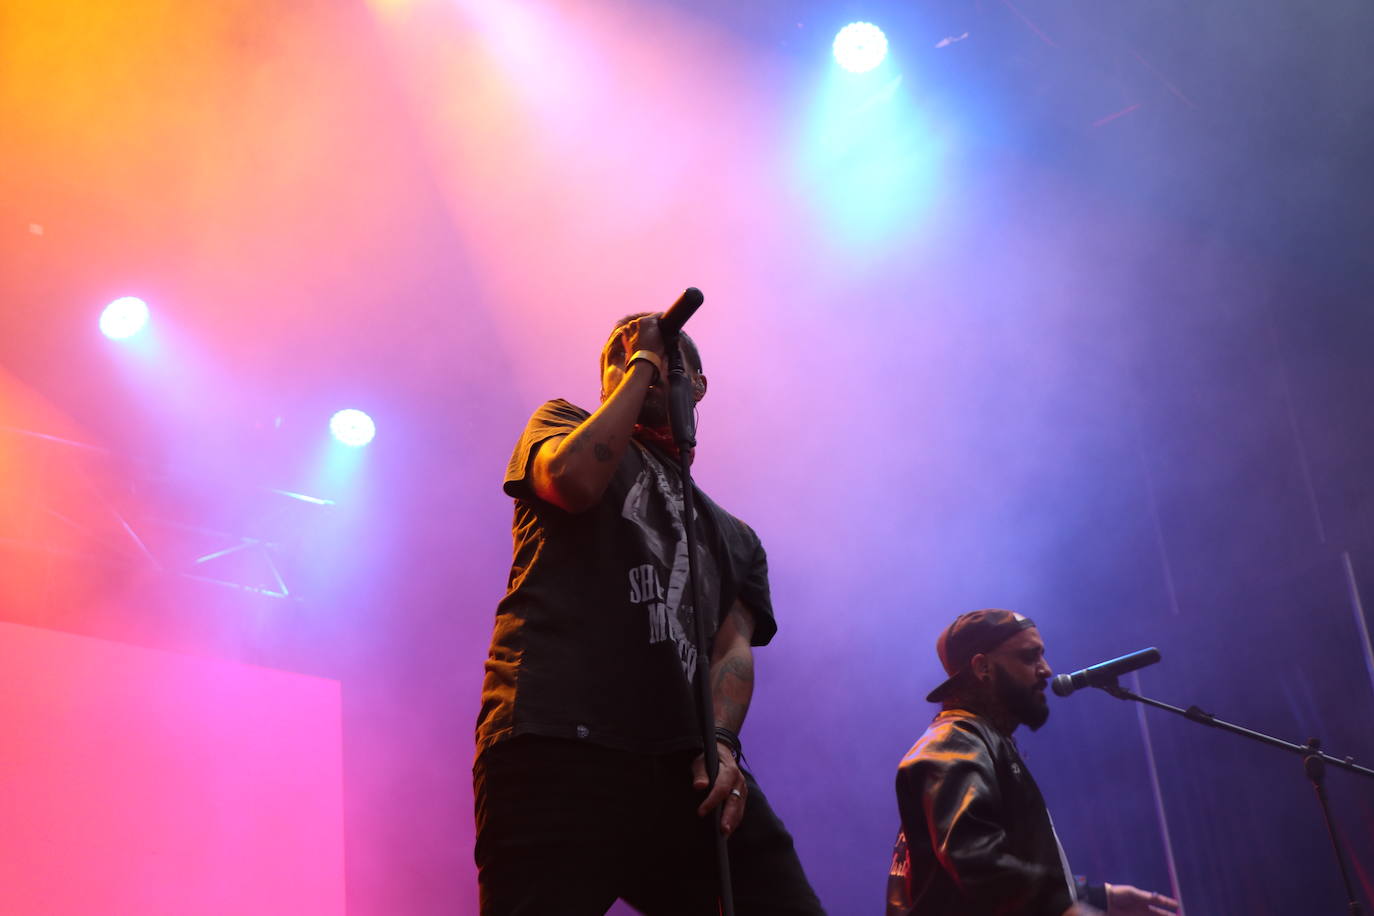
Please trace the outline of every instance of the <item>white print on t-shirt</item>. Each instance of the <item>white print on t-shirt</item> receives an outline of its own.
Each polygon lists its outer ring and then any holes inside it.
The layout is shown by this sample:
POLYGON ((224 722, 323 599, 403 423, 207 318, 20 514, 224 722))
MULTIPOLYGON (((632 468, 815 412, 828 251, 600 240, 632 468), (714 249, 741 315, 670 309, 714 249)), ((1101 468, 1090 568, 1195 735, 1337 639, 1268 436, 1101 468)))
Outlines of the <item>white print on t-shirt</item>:
POLYGON ((627 491, 621 515, 636 527, 647 550, 659 563, 636 564, 628 570, 629 599, 632 604, 644 606, 647 614, 650 645, 672 640, 686 679, 691 682, 695 676, 697 651, 690 635, 693 625, 693 608, 684 599, 688 570, 682 496, 671 484, 657 463, 646 455, 634 483, 627 491), (668 570, 668 582, 664 586, 659 573, 660 568, 668 570))
POLYGON ((634 604, 644 604, 648 606, 650 635, 649 640, 651 644, 667 640, 671 632, 668 622, 667 606, 664 600, 665 596, 656 567, 652 564, 643 564, 629 570, 630 588, 630 601, 634 604))
POLYGON ((637 604, 655 600, 661 601, 664 597, 664 592, 658 578, 657 571, 653 564, 643 564, 633 568, 629 572, 630 586, 630 602, 637 604))

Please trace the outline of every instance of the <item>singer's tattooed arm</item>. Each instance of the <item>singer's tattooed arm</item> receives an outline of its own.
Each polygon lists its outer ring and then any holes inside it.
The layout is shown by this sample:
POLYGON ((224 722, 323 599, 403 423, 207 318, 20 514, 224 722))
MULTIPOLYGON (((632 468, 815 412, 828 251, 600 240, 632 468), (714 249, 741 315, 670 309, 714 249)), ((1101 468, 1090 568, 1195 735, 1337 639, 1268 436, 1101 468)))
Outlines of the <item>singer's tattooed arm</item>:
POLYGON ((754 667, 751 643, 754 627, 753 616, 743 604, 737 600, 716 634, 711 663, 712 691, 716 724, 736 732, 740 730, 749 707, 754 685, 754 667))
MULTIPOLYGON (((753 615, 743 603, 736 600, 717 631, 712 649, 711 668, 711 685, 716 725, 738 732, 748 711, 754 684, 754 673, 751 641, 754 628, 753 615)), ((748 785, 731 749, 725 743, 717 742, 719 769, 713 784, 708 781, 703 757, 699 756, 693 764, 694 784, 699 789, 711 788, 697 812, 702 816, 721 805, 721 831, 728 835, 738 826, 747 801, 748 785)))
MULTIPOLYGON (((634 428, 656 370, 646 361, 638 360, 626 370, 623 366, 608 366, 603 373, 609 392, 597 410, 570 433, 545 440, 535 453, 530 466, 530 484, 539 498, 572 513, 580 513, 597 504, 608 486, 630 442, 634 428)), ((622 333, 631 335, 639 330, 636 324, 622 333)))

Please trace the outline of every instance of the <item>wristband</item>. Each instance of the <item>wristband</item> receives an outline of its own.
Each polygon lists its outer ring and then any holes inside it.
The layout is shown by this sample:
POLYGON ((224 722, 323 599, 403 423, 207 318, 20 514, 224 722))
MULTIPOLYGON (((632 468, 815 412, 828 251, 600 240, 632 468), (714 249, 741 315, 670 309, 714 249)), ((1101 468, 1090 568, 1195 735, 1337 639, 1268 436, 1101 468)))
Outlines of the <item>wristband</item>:
POLYGON ((662 358, 656 353, 652 351, 641 349, 632 353, 626 363, 626 371, 628 372, 634 362, 638 360, 642 360, 648 362, 656 371, 656 378, 661 379, 665 377, 665 372, 662 358))
POLYGON ((728 746, 735 758, 737 763, 742 760, 742 747, 739 736, 731 730, 723 726, 716 726, 715 730, 716 740, 728 746))

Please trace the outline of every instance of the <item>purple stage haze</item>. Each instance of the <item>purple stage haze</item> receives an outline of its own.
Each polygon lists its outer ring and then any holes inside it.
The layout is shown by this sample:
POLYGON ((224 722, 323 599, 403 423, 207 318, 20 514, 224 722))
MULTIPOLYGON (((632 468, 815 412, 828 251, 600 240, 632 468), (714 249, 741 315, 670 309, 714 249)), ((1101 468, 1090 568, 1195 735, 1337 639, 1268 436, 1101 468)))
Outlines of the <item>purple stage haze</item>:
MULTIPOLYGON (((748 757, 832 914, 879 913, 896 822, 895 766, 930 718, 937 632, 960 611, 1008 606, 1038 620, 1057 672, 1158 645, 1164 661, 1140 674, 1143 693, 1374 763, 1374 664, 1363 619, 1374 598, 1374 312, 1370 303, 1374 64, 1364 45, 1374 14, 1359 2, 1170 4, 1147 13, 1052 4, 880 3, 865 11, 892 43, 872 82, 835 67, 828 43, 854 11, 841 3, 502 0, 78 5, 19 0, 0 31, 0 466, 0 619, 340 681, 349 916, 476 914, 470 763, 482 665, 509 564, 511 506, 499 484, 512 447, 533 407, 554 396, 595 407, 598 353, 615 318, 665 307, 688 285, 707 297, 691 324, 711 385, 699 413, 698 483, 758 531, 768 550, 780 633, 757 657, 758 687, 743 736, 748 757), (99 310, 122 294, 144 298, 155 320, 128 342, 100 336, 99 310), (379 432, 365 449, 331 442, 328 419, 341 408, 365 409, 379 432)), ((1081 691, 1021 742, 1078 872, 1178 894, 1195 915, 1335 913, 1344 901, 1321 821, 1297 761, 1200 728, 1081 691)), ((1365 899, 1374 869, 1374 786, 1337 772, 1328 784, 1365 899)))

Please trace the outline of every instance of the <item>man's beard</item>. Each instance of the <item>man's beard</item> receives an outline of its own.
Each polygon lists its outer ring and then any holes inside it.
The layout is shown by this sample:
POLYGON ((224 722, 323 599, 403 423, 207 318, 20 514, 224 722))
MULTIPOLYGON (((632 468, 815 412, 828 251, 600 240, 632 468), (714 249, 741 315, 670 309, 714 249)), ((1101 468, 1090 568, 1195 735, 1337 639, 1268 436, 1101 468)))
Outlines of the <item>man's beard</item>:
POLYGON ((1043 689, 1037 690, 1038 685, 1022 686, 1015 684, 1001 669, 997 667, 994 686, 998 703, 1018 722, 1025 725, 1033 731, 1038 730, 1048 719, 1050 711, 1043 689))

